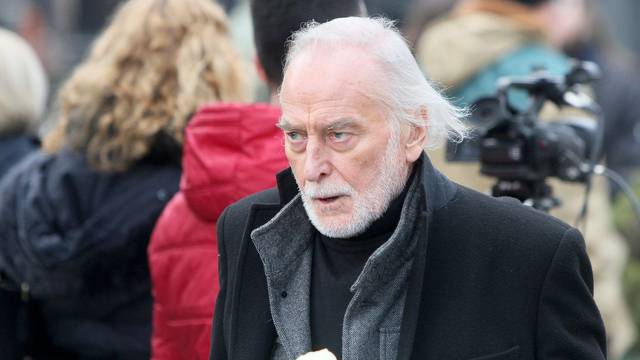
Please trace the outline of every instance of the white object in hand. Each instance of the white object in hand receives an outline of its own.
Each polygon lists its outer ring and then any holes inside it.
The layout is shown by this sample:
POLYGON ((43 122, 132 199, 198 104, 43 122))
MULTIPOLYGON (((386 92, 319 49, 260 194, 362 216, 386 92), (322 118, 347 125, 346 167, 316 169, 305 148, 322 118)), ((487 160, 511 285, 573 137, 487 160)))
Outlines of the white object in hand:
POLYGON ((337 360, 335 356, 327 349, 323 349, 321 350, 307 353, 297 358, 296 360, 337 360))

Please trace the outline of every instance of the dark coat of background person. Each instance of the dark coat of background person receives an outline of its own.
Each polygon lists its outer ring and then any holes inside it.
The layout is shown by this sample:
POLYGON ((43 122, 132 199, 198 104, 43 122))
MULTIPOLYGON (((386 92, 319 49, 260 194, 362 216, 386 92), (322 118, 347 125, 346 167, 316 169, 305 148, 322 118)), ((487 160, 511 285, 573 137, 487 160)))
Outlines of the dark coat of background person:
MULTIPOLYGON (((579 232, 560 221, 524 206, 513 200, 491 198, 451 182, 435 170, 427 159, 423 166, 424 189, 426 196, 426 236, 419 239, 419 254, 409 279, 407 299, 400 332, 399 359, 475 359, 479 360, 542 359, 605 359, 606 350, 604 326, 592 297, 593 280, 584 242, 579 232)), ((218 221, 218 238, 220 258, 220 291, 215 310, 211 360, 270 359, 276 332, 271 316, 263 265, 250 237, 251 232, 267 222, 298 192, 290 171, 279 174, 278 187, 250 196, 227 208, 218 221)))
POLYGON ((109 358, 148 358, 151 327, 151 298, 146 249, 156 219, 172 195, 177 191, 180 172, 177 162, 172 167, 163 159, 149 156, 124 173, 105 174, 91 170, 82 155, 67 150, 53 155, 40 153, 30 157, 7 176, 0 186, 0 261, 3 295, 11 296, 14 307, 0 309, 1 319, 18 321, 13 346, 8 338, 1 341, 2 349, 34 346, 42 359, 109 358), (18 301, 18 292, 34 300, 29 304, 18 301), (74 354, 64 354, 64 349, 75 349, 74 354))
MULTIPOLYGON (((0 27, 0 181, 9 173, 10 169, 39 147, 38 141, 34 136, 45 111, 48 91, 45 72, 34 50, 24 39, 17 35, 0 27)), ((0 353, 2 357, 10 359, 19 357, 19 351, 16 340, 17 336, 15 329, 12 325, 16 323, 17 315, 13 310, 20 304, 20 297, 15 293, 11 293, 0 290, 0 353)), ((0 233, 0 242, 4 235, 0 233)))
POLYGON ((26 135, 7 135, 9 136, 0 137, 0 180, 8 173, 10 169, 26 156, 38 149, 39 145, 38 141, 36 138, 26 135))
POLYGON ((216 234, 216 222, 225 207, 243 197, 275 185, 274 174, 288 166, 284 155, 282 133, 275 125, 280 115, 280 109, 266 104, 210 104, 201 108, 191 121, 185 132, 180 190, 170 201, 156 224, 148 250, 154 300, 153 309, 153 330, 151 343, 153 359, 206 359, 209 355, 214 304, 218 291, 218 258, 216 234))

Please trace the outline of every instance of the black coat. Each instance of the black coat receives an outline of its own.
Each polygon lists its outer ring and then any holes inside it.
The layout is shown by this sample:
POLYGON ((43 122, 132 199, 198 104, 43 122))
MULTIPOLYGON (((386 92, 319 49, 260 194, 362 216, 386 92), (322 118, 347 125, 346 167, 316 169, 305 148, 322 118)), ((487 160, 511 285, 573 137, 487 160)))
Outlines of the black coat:
MULTIPOLYGON (((420 239, 419 254, 410 277, 401 333, 398 359, 481 359, 485 360, 530 359, 604 359, 606 352, 604 325, 592 297, 592 274, 583 239, 578 231, 554 218, 524 206, 512 199, 495 199, 455 184, 434 170, 426 159, 422 166, 426 202, 423 216, 427 217, 426 238, 420 239)), ((227 208, 218 221, 221 290, 216 304, 211 358, 215 360, 269 359, 276 334, 270 313, 265 276, 261 261, 250 237, 251 231, 269 221, 297 192, 290 172, 279 174, 279 190, 273 189, 250 196, 227 208)))
POLYGON ((0 305, 5 304, 0 310, 0 333, 13 335, 0 340, 0 358, 12 359, 5 354, 45 349, 43 359, 110 358, 149 359, 151 326, 151 294, 146 248, 156 220, 166 203, 178 189, 180 166, 143 160, 124 173, 104 173, 91 170, 82 155, 66 151, 53 155, 37 153, 16 166, 0 184, 0 305), (51 355, 49 346, 66 355, 51 355), (18 301, 22 297, 28 297, 28 303, 18 301))

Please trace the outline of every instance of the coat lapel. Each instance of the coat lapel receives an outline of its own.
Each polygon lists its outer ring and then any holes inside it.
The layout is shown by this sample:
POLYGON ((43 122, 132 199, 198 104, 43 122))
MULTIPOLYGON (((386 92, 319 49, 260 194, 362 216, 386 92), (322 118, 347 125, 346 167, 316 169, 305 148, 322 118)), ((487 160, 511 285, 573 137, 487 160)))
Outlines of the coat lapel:
POLYGON ((235 305, 232 310, 231 329, 231 352, 233 359, 260 359, 269 360, 276 335, 270 311, 266 280, 263 265, 250 237, 251 230, 263 225, 276 215, 281 208, 280 204, 256 204, 252 208, 242 241, 236 279, 233 297, 235 305))
POLYGON ((426 268, 426 253, 429 224, 428 222, 430 218, 424 211, 421 216, 422 229, 418 233, 419 237, 416 258, 408 280, 407 296, 405 302, 405 306, 403 313, 399 346, 397 360, 410 360, 412 355, 419 311, 422 303, 422 293, 424 282, 424 276, 426 268))
POLYGON ((430 227, 434 212, 448 204, 454 197, 457 191, 457 186, 434 168, 427 155, 423 154, 418 162, 420 169, 420 180, 423 185, 423 191, 425 206, 425 211, 421 213, 419 238, 416 257, 408 282, 407 296, 403 315, 397 360, 410 360, 414 349, 416 332, 421 305, 424 301, 423 297, 424 276, 429 267, 426 261, 430 227))
POLYGON ((234 304, 231 310, 230 341, 231 354, 230 358, 234 359, 261 360, 259 359, 270 360, 273 346, 276 336, 276 332, 271 315, 268 294, 267 283, 262 262, 250 236, 253 230, 265 224, 270 220, 282 209, 283 205, 287 203, 297 195, 297 187, 292 173, 289 168, 276 175, 278 186, 280 203, 254 204, 251 208, 247 224, 244 230, 236 272, 235 286, 231 299, 234 299, 234 304))

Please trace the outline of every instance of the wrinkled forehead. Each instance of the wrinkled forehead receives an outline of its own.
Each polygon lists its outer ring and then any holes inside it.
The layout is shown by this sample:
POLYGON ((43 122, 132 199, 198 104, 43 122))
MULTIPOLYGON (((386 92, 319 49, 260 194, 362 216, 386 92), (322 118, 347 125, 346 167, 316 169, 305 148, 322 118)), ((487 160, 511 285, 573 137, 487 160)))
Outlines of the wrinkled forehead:
POLYGON ((310 100, 335 99, 349 99, 355 101, 375 101, 380 98, 379 94, 383 91, 383 83, 380 65, 375 60, 365 49, 353 46, 335 46, 323 45, 301 50, 289 63, 285 73, 281 89, 281 101, 286 102, 306 102, 310 100))

